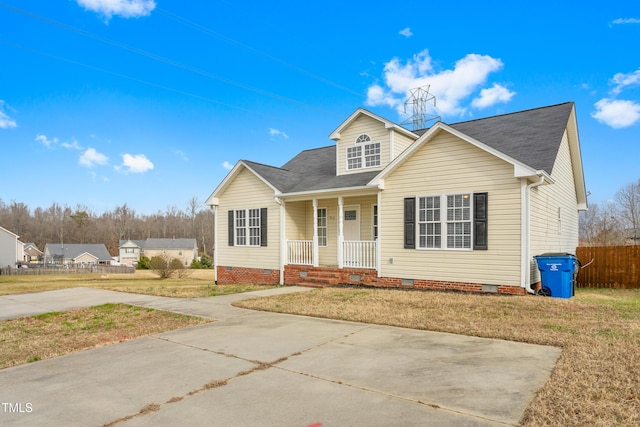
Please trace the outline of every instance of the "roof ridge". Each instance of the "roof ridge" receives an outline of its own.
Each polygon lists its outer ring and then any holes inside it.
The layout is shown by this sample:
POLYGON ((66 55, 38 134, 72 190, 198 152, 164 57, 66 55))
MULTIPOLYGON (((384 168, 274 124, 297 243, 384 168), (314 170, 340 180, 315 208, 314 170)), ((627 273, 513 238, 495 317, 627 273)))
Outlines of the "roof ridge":
POLYGON ((288 171, 288 169, 284 169, 284 168, 272 165, 262 163, 245 159, 241 159, 242 162, 249 163, 257 165, 275 169, 286 171, 288 171))
MULTIPOLYGON (((478 121, 497 118, 512 115, 524 113, 550 108, 556 107, 568 104, 576 104, 572 101, 569 101, 551 105, 543 106, 521 110, 500 114, 468 120, 452 123, 444 123, 451 126, 478 121)), ((424 129, 413 130, 415 131, 420 131, 430 129, 426 128, 424 129)))

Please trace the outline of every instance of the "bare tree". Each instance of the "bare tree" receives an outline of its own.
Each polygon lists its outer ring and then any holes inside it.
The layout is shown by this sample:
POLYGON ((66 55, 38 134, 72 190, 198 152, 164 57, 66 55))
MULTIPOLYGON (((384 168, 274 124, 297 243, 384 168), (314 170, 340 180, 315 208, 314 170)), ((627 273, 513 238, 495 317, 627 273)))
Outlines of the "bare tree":
POLYGON ((620 219, 625 230, 628 234, 627 238, 633 238, 635 244, 636 238, 640 228, 640 179, 639 181, 627 185, 618 190, 615 196, 615 199, 618 205, 620 219))

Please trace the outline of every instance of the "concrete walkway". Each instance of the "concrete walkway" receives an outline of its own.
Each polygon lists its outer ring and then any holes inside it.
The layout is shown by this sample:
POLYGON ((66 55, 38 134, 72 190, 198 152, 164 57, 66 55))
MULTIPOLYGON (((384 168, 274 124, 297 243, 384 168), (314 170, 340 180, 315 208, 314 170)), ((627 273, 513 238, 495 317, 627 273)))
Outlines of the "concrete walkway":
POLYGON ((231 307, 230 303, 239 299, 307 290, 293 286, 265 291, 197 299, 175 299, 82 288, 0 297, 0 320, 111 302, 120 302, 215 318, 215 322, 11 368, 0 370, 0 426, 29 425, 101 426, 105 424, 163 426, 181 425, 206 426, 401 426, 448 425, 463 426, 516 425, 535 392, 545 383, 561 351, 557 348, 415 330, 252 311, 231 307))

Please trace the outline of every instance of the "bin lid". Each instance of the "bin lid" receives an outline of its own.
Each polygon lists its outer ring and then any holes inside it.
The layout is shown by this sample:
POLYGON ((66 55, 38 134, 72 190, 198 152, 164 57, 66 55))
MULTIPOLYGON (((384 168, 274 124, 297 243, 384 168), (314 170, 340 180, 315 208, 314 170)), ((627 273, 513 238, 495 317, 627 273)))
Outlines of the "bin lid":
POLYGON ((563 257, 567 256, 577 258, 574 254, 572 254, 564 252, 548 252, 550 253, 545 253, 540 255, 534 256, 534 258, 539 257, 563 257))

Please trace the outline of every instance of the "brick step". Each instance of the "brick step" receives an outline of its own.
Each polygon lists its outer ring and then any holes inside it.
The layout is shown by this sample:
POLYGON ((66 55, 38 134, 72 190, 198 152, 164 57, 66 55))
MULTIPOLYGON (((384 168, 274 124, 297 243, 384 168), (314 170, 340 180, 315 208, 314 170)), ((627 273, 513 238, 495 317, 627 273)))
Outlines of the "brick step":
POLYGON ((307 278, 321 278, 334 279, 339 277, 339 273, 326 271, 328 272, 320 271, 309 271, 307 274, 307 278))

